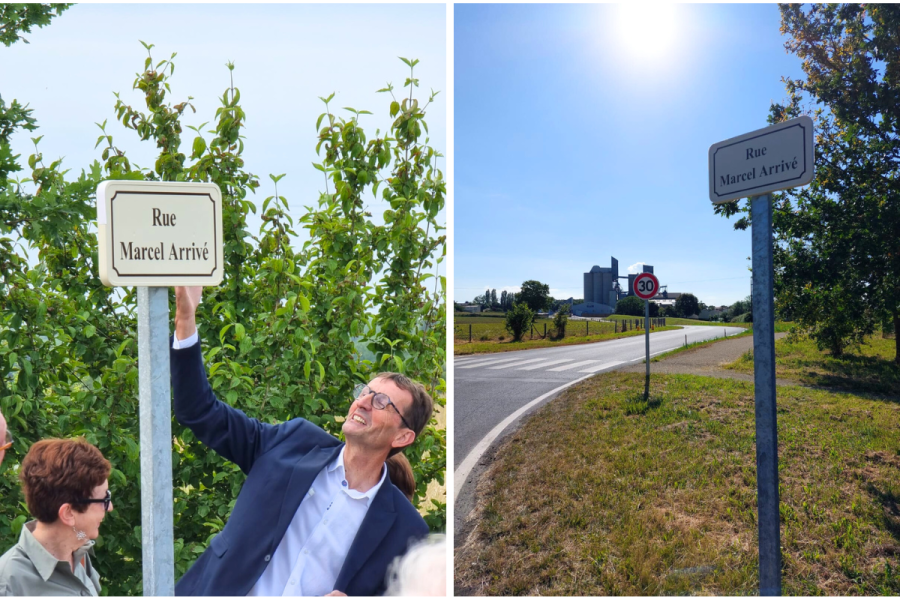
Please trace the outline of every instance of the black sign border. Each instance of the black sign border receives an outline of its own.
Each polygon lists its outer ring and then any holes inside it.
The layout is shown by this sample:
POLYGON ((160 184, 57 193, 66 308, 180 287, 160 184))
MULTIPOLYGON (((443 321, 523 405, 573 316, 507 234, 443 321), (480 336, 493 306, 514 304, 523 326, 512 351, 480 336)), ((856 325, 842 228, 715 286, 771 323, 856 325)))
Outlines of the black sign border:
POLYGON ((214 225, 214 265, 210 273, 177 274, 130 274, 124 275, 120 273, 116 267, 115 251, 114 208, 114 201, 119 194, 125 195, 130 194, 136 195, 199 196, 204 196, 209 198, 213 205, 213 212, 214 224, 216 221, 216 203, 211 193, 185 192, 161 192, 139 191, 127 191, 117 190, 110 200, 110 216, 109 221, 111 245, 112 263, 111 267, 120 279, 133 278, 158 277, 170 277, 174 278, 189 277, 211 277, 219 269, 218 260, 217 228, 214 225))
POLYGON ((806 172, 807 168, 807 150, 806 146, 807 138, 804 123, 798 122, 774 131, 764 133, 748 138, 743 139, 724 146, 720 146, 713 154, 713 193, 719 198, 754 189, 754 187, 728 191, 720 194, 716 189, 716 168, 717 164, 715 158, 718 152, 723 149, 768 135, 779 133, 790 129, 794 127, 800 127, 803 131, 802 137, 803 141, 803 170, 798 176, 765 184, 765 186, 754 186, 757 187, 763 187, 771 185, 777 185, 796 180, 802 179, 806 172))

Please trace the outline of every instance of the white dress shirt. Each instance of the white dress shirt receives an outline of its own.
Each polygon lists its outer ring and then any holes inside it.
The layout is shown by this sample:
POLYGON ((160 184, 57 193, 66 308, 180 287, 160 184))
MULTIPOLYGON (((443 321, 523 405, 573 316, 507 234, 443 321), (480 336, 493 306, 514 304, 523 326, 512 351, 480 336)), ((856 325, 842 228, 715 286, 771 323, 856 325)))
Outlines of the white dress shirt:
POLYGON ((331 592, 351 545, 373 499, 385 480, 387 469, 383 467, 381 480, 372 488, 365 492, 350 489, 345 477, 342 447, 340 455, 318 474, 310 489, 300 504, 284 536, 276 549, 268 566, 247 596, 321 596, 331 592))
MULTIPOLYGON (((296 511, 268 566, 247 595, 252 596, 322 596, 332 591, 351 545, 372 501, 385 481, 387 468, 383 465, 381 478, 377 484, 365 493, 349 488, 344 469, 344 447, 338 457, 320 471, 296 511)), ((173 349, 183 349, 198 343, 200 335, 196 332, 181 342, 173 335, 173 349)))

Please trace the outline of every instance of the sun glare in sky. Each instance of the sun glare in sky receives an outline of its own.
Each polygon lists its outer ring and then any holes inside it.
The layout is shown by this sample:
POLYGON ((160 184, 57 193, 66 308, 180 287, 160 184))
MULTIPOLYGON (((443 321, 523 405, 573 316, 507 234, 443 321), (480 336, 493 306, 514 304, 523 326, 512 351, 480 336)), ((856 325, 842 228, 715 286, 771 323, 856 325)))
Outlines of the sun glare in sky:
POLYGON ((616 5, 615 28, 620 47, 630 56, 643 62, 657 60, 662 61, 673 54, 678 23, 677 5, 672 4, 648 4, 631 2, 616 5))

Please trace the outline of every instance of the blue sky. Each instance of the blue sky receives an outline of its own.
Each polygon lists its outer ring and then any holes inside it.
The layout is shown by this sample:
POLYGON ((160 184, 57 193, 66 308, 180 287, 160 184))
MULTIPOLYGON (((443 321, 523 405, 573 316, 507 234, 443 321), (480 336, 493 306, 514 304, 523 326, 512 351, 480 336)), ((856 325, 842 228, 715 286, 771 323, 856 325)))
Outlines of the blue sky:
MULTIPOLYGON (((107 130, 133 163, 152 168, 158 153, 154 142, 140 142, 136 134, 115 121, 113 92, 120 92, 125 103, 146 111, 141 92, 131 89, 137 71, 142 71, 146 52, 138 40, 155 44, 152 55, 157 62, 177 51, 171 96, 174 104, 193 96, 196 115, 188 109, 183 120, 182 148, 188 156, 195 133, 186 127, 209 121, 212 129, 221 96, 230 83, 226 61, 235 61, 234 81, 246 114, 245 168, 259 176, 262 188, 249 198, 259 206, 274 190, 268 174, 288 173, 278 186, 279 195, 287 197, 294 218, 301 216, 304 205, 315 205, 324 185, 323 177, 310 163, 322 161, 315 153, 317 116, 325 109, 318 97, 337 92, 331 109, 347 118, 346 106, 375 113, 360 120, 370 138, 390 125, 390 95, 375 93, 390 80, 401 95, 408 68, 396 57, 419 58, 416 74, 421 84, 418 96, 424 103, 431 88, 444 91, 427 111, 432 146, 446 154, 447 136, 446 6, 438 4, 420 5, 84 4, 72 7, 45 27, 24 35, 30 42, 0 48, 0 81, 4 100, 31 104, 40 127, 35 133, 19 132, 13 137, 13 148, 27 168, 27 158, 34 150, 29 138, 43 134, 40 146, 46 164, 60 156, 74 176, 100 157, 102 147, 93 149, 100 132, 95 123, 108 120, 107 130)), ((378 220, 386 206, 379 198, 370 200, 369 207, 378 220)), ((251 232, 257 232, 260 221, 251 215, 251 232)), ((306 232, 297 227, 302 242, 306 232)))
POLYGON ((613 5, 490 5, 458 4, 454 16, 454 178, 454 300, 470 300, 488 288, 516 290, 524 280, 535 279, 549 285, 554 298, 582 297, 582 275, 594 265, 609 267, 611 255, 619 259, 620 275, 649 263, 670 292, 691 292, 707 304, 729 304, 750 294, 750 232, 735 232, 731 221, 714 214, 708 194, 708 148, 713 143, 766 126, 769 104, 786 98, 781 76, 802 77, 800 60, 785 52, 777 5, 639 5, 635 11, 613 5))

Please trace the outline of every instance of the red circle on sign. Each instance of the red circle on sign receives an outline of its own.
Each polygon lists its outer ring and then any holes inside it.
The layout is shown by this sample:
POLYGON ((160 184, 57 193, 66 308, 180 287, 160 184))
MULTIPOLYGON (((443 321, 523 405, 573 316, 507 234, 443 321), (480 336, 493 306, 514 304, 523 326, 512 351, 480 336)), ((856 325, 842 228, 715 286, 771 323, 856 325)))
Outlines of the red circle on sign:
POLYGON ((633 285, 633 291, 640 299, 648 300, 657 294, 660 286, 657 278, 651 273, 644 272, 635 277, 633 285))

